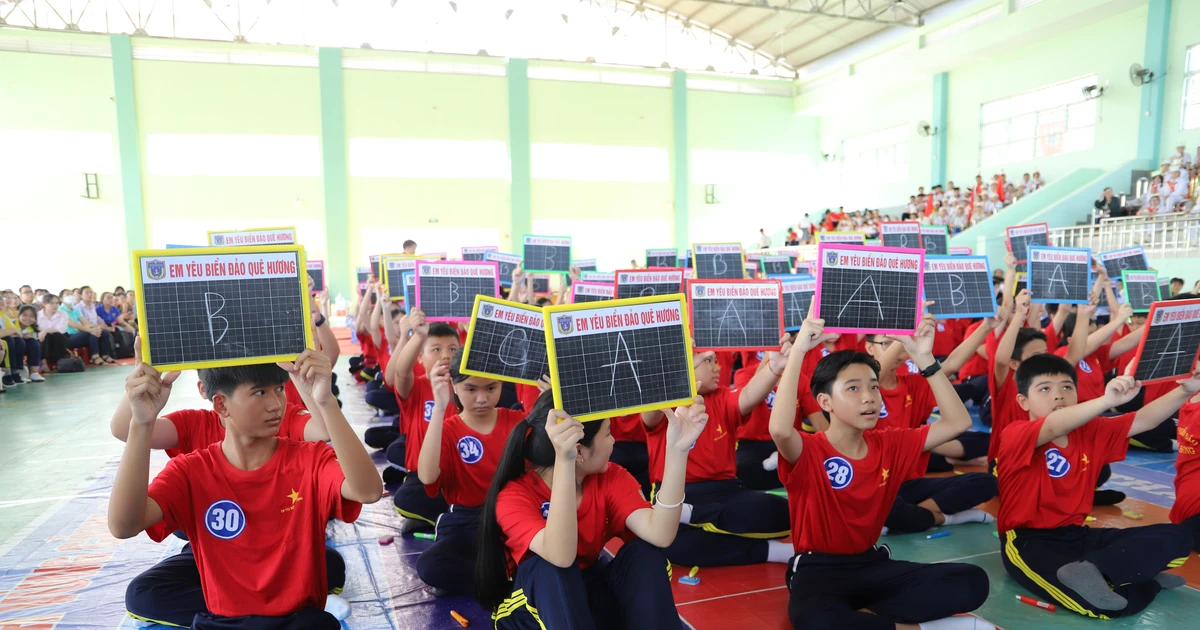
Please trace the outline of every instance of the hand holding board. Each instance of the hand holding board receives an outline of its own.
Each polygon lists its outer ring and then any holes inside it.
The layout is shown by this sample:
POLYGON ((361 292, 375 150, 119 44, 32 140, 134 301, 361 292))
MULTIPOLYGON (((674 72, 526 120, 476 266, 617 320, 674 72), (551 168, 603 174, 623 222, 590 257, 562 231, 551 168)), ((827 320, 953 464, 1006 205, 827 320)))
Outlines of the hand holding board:
POLYGON ((601 303, 551 306, 544 309, 547 342, 555 407, 582 421, 595 420, 689 404, 696 392, 691 343, 687 328, 688 312, 681 295, 639 298, 601 303))
POLYGON ((1124 270, 1120 276, 1123 282, 1125 299, 1132 307, 1134 313, 1148 313, 1152 304, 1161 300, 1160 289, 1156 272, 1148 271, 1138 271, 1124 270))
POLYGON ((133 251, 132 257, 141 327, 140 334, 143 360, 161 371, 292 361, 305 349, 312 347, 309 300, 303 247, 292 245, 133 251))
POLYGON ((792 332, 800 329, 809 311, 816 288, 816 278, 810 275, 794 275, 790 276, 774 276, 781 282, 783 299, 784 323, 785 331, 792 332))
POLYGON ((928 256, 924 263, 924 298, 935 303, 929 307, 929 312, 939 319, 972 318, 994 318, 997 308, 989 263, 986 256, 928 256))
POLYGON ((486 252, 484 256, 484 261, 496 262, 498 266, 499 281, 502 286, 511 286, 513 271, 522 264, 522 260, 520 256, 512 254, 496 252, 486 252))
POLYGON ((920 250, 821 243, 819 247, 818 285, 813 304, 815 313, 826 322, 825 332, 850 333, 910 334, 916 331, 921 317, 924 252, 920 250))
POLYGON ((1027 263, 1029 247, 1034 246, 1048 247, 1048 224, 1043 223, 1028 225, 1006 227, 1006 232, 1008 251, 1014 255, 1017 263, 1027 263))
POLYGON ((532 385, 537 385, 542 376, 549 373, 546 334, 541 308, 507 301, 477 294, 473 307, 471 321, 460 368, 464 374, 532 385))
POLYGON ((779 280, 694 280, 688 282, 688 294, 692 333, 698 351, 715 350, 776 350, 784 330, 782 290, 779 280))

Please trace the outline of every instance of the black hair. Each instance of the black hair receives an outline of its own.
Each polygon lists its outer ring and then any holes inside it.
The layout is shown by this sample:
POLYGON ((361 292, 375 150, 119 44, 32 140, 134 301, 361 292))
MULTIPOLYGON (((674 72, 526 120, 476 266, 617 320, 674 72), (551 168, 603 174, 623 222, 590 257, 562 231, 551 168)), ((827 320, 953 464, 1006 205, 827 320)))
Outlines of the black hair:
MULTIPOLYGON (((463 382, 473 375, 464 373, 460 370, 465 352, 465 348, 460 347, 451 358, 449 366, 449 374, 452 385, 463 382)), ((458 410, 464 410, 465 407, 452 387, 452 399, 458 410)), ((497 384, 501 384, 500 381, 493 379, 497 384)))
MULTIPOLYGON (((819 394, 831 395, 833 385, 840 373, 845 369, 855 364, 860 364, 869 366, 877 377, 881 368, 878 362, 867 353, 851 350, 842 350, 830 354, 820 360, 815 368, 811 377, 811 393, 815 399, 819 394)), ((830 414, 822 410, 826 420, 830 420, 830 414)))
POLYGON ((416 247, 417 243, 413 240, 409 239, 409 240, 404 241, 402 247, 406 249, 410 247, 416 247))
POLYGON ((1185 280, 1182 278, 1177 277, 1173 277, 1170 282, 1171 284, 1178 283, 1182 285, 1185 284, 1185 280))
POLYGON ((430 323, 428 336, 429 338, 438 337, 453 337, 458 338, 458 333, 448 323, 443 322, 430 323))
POLYGON ((1164 297, 1163 300, 1180 300, 1195 299, 1200 298, 1200 294, 1192 293, 1188 292, 1184 292, 1171 297, 1164 297))
POLYGON ((1078 320, 1077 313, 1070 313, 1064 320, 1061 331, 1061 335, 1069 339, 1074 333, 1076 324, 1078 320))
MULTIPOLYGON (((474 586, 476 599, 487 611, 494 611, 512 593, 505 553, 504 534, 496 518, 496 505, 498 496, 508 483, 516 480, 526 473, 527 468, 554 467, 557 455, 555 448, 548 436, 545 425, 549 413, 554 408, 553 393, 548 389, 538 397, 527 417, 514 427, 507 440, 485 501, 476 561, 474 586)), ((584 435, 578 444, 589 448, 602 427, 603 421, 584 422, 584 435)))
POLYGON ((124 292, 126 289, 122 286, 116 286, 113 292, 124 292))
POLYGON ((1025 347, 1031 342, 1035 340, 1041 340, 1048 343, 1047 335, 1042 330, 1034 328, 1024 327, 1018 331, 1011 358, 1013 360, 1020 361, 1025 347))
POLYGON ((254 388, 267 386, 282 385, 287 381, 289 377, 287 372, 274 363, 263 363, 247 365, 202 369, 198 370, 198 375, 205 388, 205 394, 211 401, 217 393, 231 397, 239 386, 246 385, 254 388))
POLYGON ((1077 376, 1076 369, 1064 358, 1051 354, 1042 354, 1023 361, 1016 374, 1016 384, 1020 395, 1028 396, 1029 389, 1035 379, 1042 376, 1053 375, 1065 375, 1070 377, 1072 384, 1077 385, 1077 376))
POLYGON ((56 299, 61 299, 61 297, 52 293, 48 293, 44 294, 42 300, 43 304, 50 304, 56 299))
POLYGON ((551 300, 545 297, 537 298, 536 306, 547 306, 552 304, 551 300))
POLYGON ((23 304, 18 309, 18 319, 15 323, 19 329, 21 326, 19 319, 20 315, 28 311, 33 313, 35 318, 33 324, 31 325, 35 333, 40 331, 38 327, 36 318, 37 312, 37 308, 30 304, 23 304))
POLYGON ((390 316, 393 320, 397 315, 404 314, 405 312, 402 308, 398 307, 393 307, 390 312, 390 316))

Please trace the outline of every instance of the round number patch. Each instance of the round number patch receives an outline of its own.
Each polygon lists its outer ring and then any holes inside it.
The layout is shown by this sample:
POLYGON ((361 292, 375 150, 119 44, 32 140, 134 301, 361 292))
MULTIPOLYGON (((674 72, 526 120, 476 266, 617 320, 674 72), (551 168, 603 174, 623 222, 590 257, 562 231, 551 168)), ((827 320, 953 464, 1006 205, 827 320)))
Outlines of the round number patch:
POLYGON ((920 370, 917 366, 914 361, 910 359, 906 361, 906 366, 910 373, 911 374, 919 374, 920 370))
POLYGON ((1087 360, 1079 362, 1078 367, 1085 373, 1090 374, 1092 373, 1092 369, 1087 360))
POLYGON ((773 409, 773 404, 776 397, 776 393, 772 390, 767 396, 766 400, 766 404, 769 409, 773 409))
POLYGON ((544 519, 548 519, 550 504, 548 501, 541 504, 541 514, 544 519))
POLYGON ((822 347, 821 350, 821 354, 822 358, 829 356, 831 353, 829 349, 827 348, 822 347))
POLYGON ((480 440, 472 436, 465 436, 458 441, 457 445, 461 459, 468 464, 473 464, 479 462, 483 455, 484 449, 480 440))
POLYGON ((879 419, 888 418, 888 411, 886 403, 887 402, 881 401, 881 405, 879 413, 879 419))
POLYGON ((841 457, 835 456, 825 460, 824 465, 832 487, 838 490, 846 488, 852 481, 854 473, 853 468, 847 460, 841 457))
POLYGON ((205 512, 205 525, 209 533, 218 539, 229 540, 235 538, 243 532, 246 524, 244 512, 240 506, 229 500, 221 500, 214 502, 205 512))
POLYGON ((1060 478, 1065 476, 1070 470, 1070 463, 1060 452, 1057 448, 1052 448, 1047 450, 1045 454, 1047 466, 1049 474, 1052 478, 1060 478))
POLYGON ((434 401, 425 401, 424 410, 424 422, 431 422, 432 413, 435 405, 434 401))
POLYGON ((756 359, 761 362, 764 358, 765 354, 763 351, 758 351, 756 354, 756 359))

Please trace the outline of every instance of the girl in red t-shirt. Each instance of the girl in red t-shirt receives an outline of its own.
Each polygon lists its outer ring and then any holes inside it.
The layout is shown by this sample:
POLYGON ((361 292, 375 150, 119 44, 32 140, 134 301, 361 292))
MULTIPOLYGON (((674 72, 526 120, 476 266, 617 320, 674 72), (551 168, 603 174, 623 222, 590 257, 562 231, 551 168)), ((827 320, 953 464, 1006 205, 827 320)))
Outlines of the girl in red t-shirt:
POLYGON ((671 590, 669 565, 661 550, 671 544, 678 529, 689 450, 709 420, 702 400, 698 396, 692 405, 668 413, 669 433, 664 480, 653 508, 643 497, 634 478, 622 468, 609 462, 613 441, 608 420, 581 423, 553 407, 553 395, 546 391, 511 433, 486 499, 475 580, 476 596, 484 608, 493 612, 496 628, 600 628, 617 627, 682 628, 671 590), (626 541, 611 562, 601 565, 596 562, 606 542, 616 536, 626 541))

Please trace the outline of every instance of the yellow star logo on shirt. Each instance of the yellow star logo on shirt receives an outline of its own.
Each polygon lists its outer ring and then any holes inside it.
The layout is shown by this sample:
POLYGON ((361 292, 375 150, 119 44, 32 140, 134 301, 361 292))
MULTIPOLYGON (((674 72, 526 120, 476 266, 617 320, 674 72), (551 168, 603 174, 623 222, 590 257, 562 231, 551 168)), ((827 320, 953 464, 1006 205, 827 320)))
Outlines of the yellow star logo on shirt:
POLYGON ((717 436, 713 438, 715 442, 716 441, 725 438, 726 434, 721 424, 717 423, 716 426, 716 430, 717 436))
POLYGON ((882 480, 879 487, 883 487, 887 484, 889 475, 889 469, 882 469, 882 480))
POLYGON ((292 501, 291 505, 285 508, 281 509, 281 513, 289 512, 294 510, 297 502, 303 500, 303 498, 298 491, 293 488, 291 493, 285 496, 286 498, 290 498, 292 501))
POLYGON ((1088 466, 1090 462, 1088 457, 1086 453, 1083 453, 1081 459, 1083 465, 1083 469, 1081 472, 1087 471, 1088 466))

